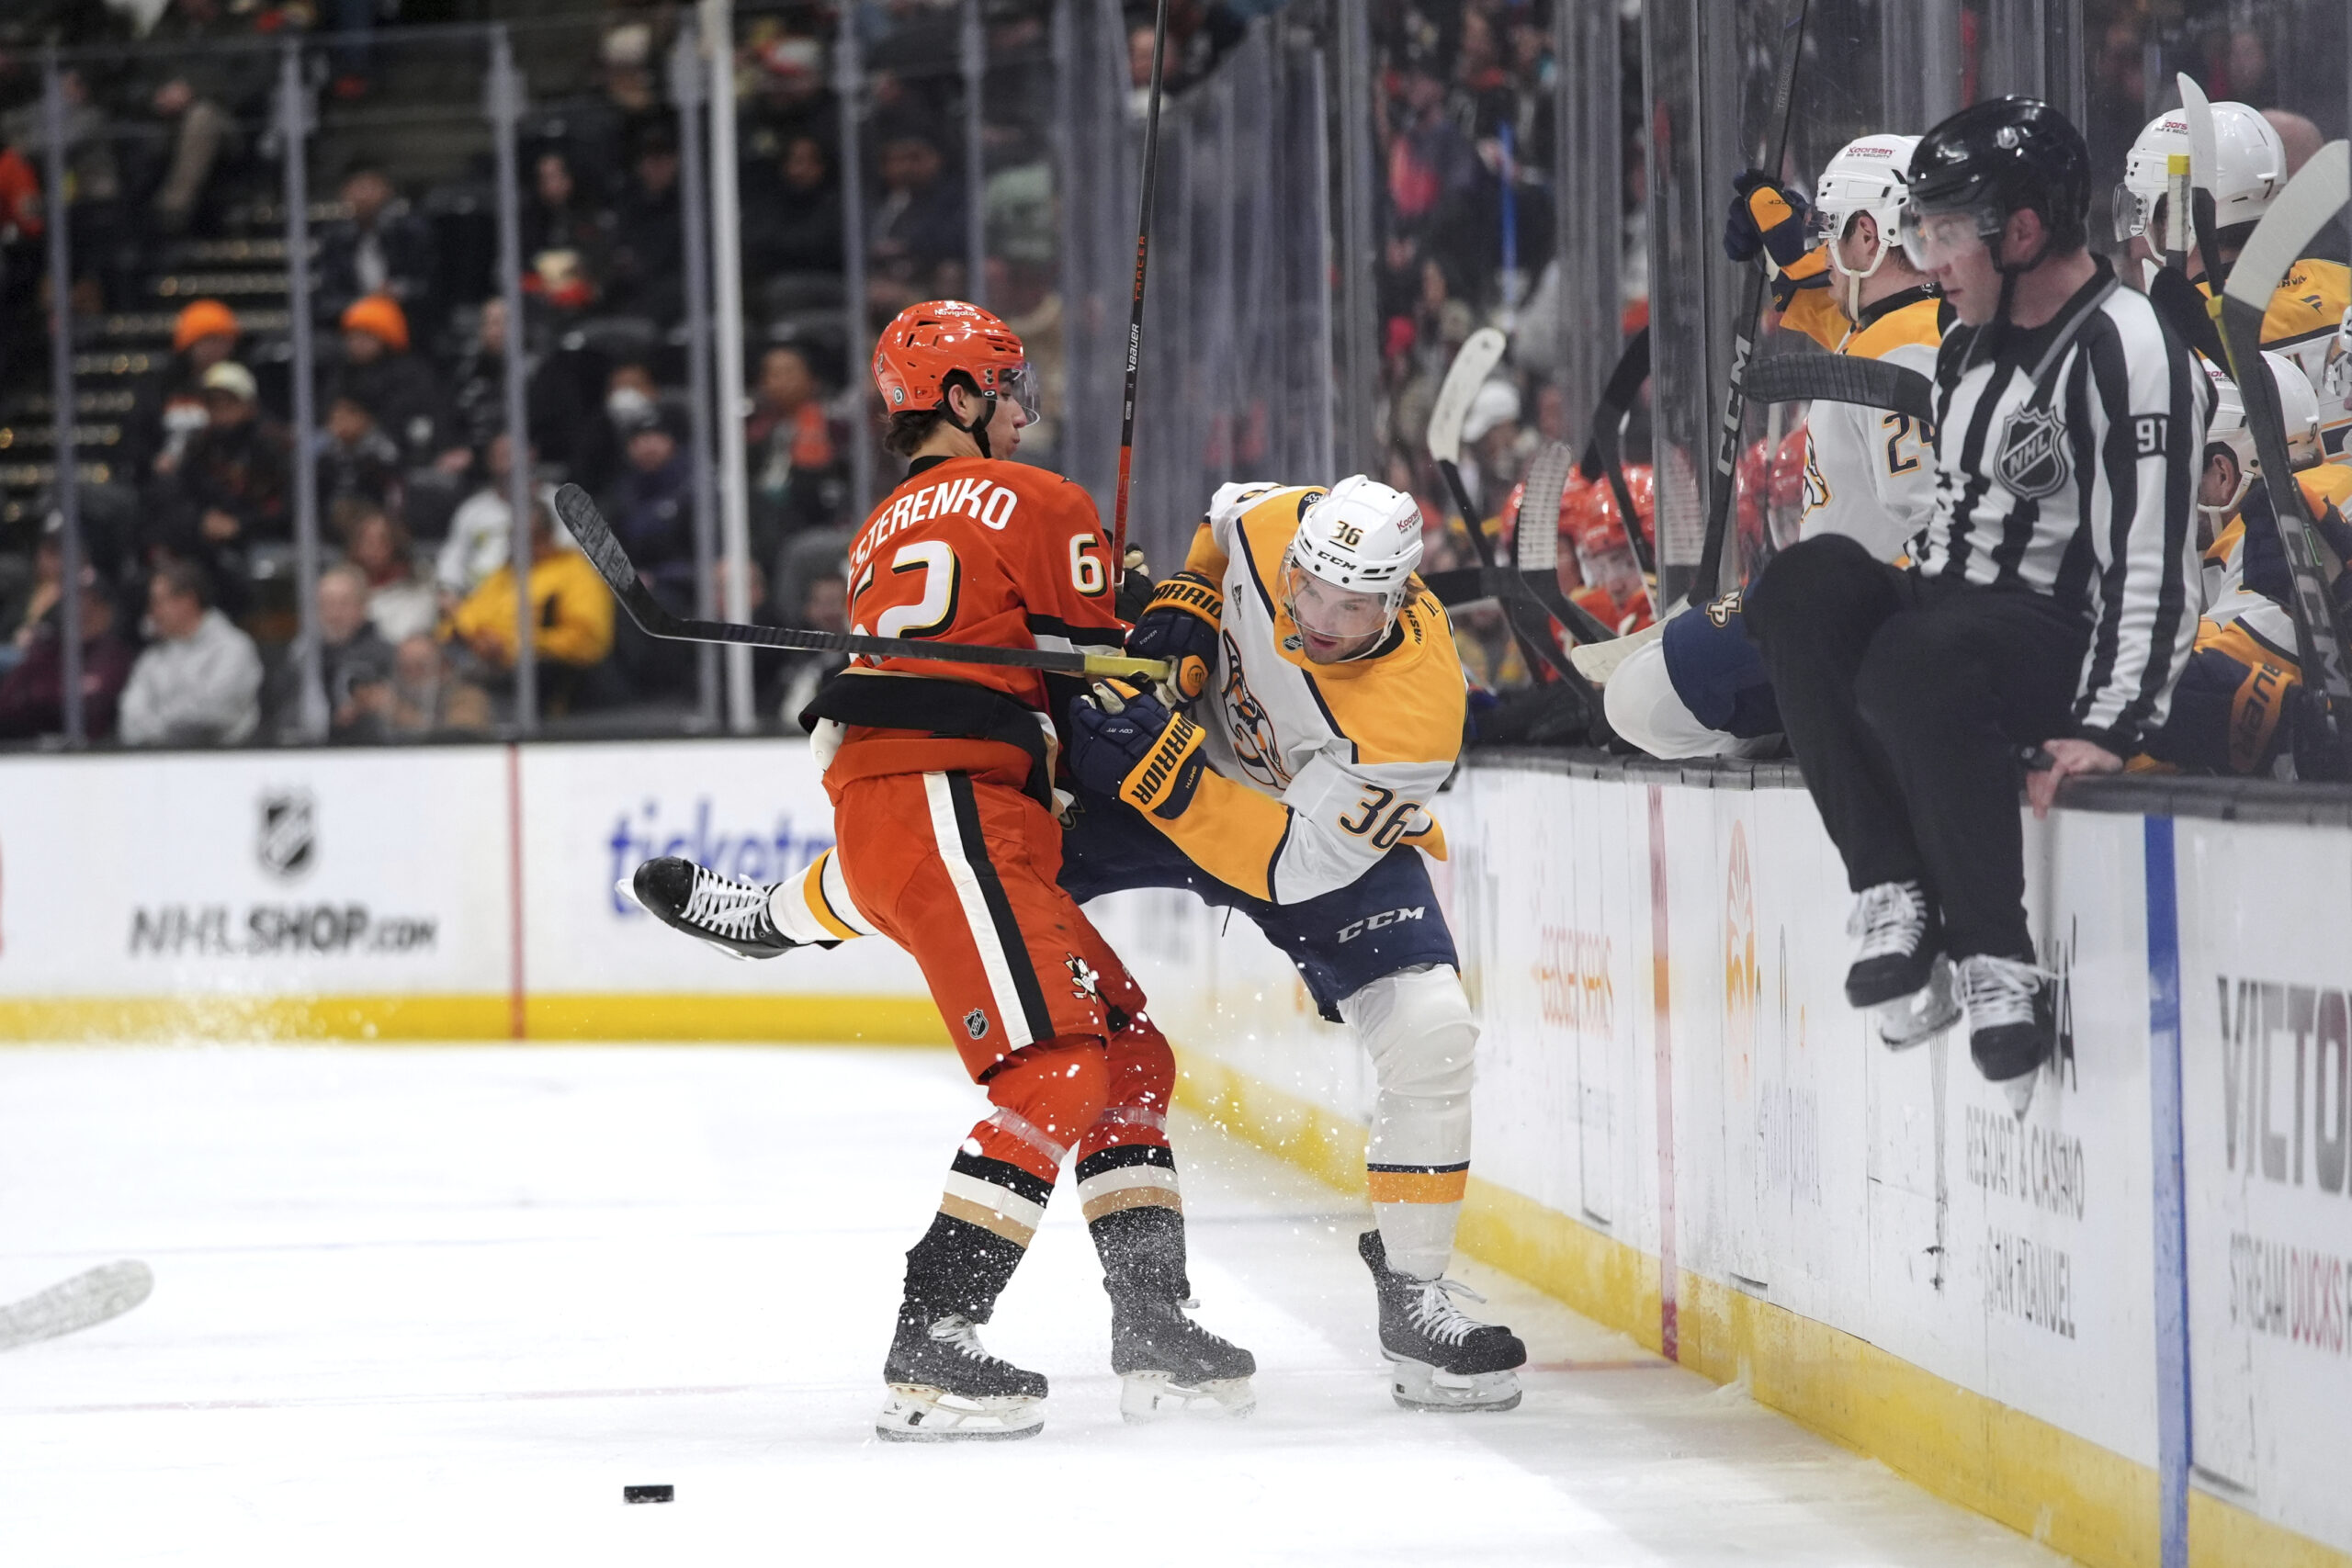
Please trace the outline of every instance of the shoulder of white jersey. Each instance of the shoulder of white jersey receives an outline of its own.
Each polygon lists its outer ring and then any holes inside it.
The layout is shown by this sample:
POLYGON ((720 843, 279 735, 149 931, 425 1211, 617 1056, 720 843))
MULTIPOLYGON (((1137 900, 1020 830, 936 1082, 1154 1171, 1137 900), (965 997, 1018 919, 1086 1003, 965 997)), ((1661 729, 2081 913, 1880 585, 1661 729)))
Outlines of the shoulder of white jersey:
POLYGON ((1213 494, 1205 517, 1213 537, 1222 549, 1230 554, 1229 531, 1233 523, 1269 497, 1287 490, 1297 490, 1305 487, 1288 486, 1273 481, 1236 481, 1220 485, 1213 494))
POLYGON ((1917 300, 1881 317, 1855 332, 1847 341, 1842 352, 1850 356, 1893 361, 1932 374, 1936 352, 1941 342, 1940 300, 1932 298, 1917 300))
POLYGON ((1398 646, 1388 653, 1353 665, 1330 668, 1306 667, 1309 686, 1331 728, 1351 746, 1358 765, 1451 764, 1460 754, 1467 697, 1459 655, 1442 604, 1416 580, 1413 592, 1397 616, 1398 646))

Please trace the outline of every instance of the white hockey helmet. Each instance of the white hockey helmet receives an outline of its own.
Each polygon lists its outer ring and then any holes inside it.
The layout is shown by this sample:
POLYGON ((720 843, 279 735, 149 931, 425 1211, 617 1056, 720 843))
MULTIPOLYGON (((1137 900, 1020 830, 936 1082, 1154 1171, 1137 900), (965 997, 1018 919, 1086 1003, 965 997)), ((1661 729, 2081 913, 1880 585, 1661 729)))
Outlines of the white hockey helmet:
MULTIPOLYGON (((2216 226, 2222 229, 2257 221, 2287 180, 2286 153, 2278 133, 2258 111, 2241 102, 2221 101, 2211 104, 2214 124, 2216 165, 2213 174, 2216 226)), ((2113 201, 2114 232, 2119 243, 2147 232, 2154 220, 2155 203, 2166 194, 2170 156, 2190 152, 2188 127, 2183 109, 2174 109, 2157 117, 2145 127, 2127 154, 2124 180, 2115 187, 2113 201)))
POLYGON ((1308 505, 1284 555, 1279 583, 1283 605, 1300 629, 1321 639, 1373 645, 1387 631, 1406 597, 1423 552, 1423 519, 1413 497, 1360 474, 1345 478, 1308 505))
MULTIPOLYGON (((1858 139, 1843 147, 1823 169, 1815 188, 1816 239, 1829 241, 1844 237, 1854 216, 1866 212, 1873 218, 1883 244, 1870 270, 1847 276, 1869 276, 1898 244, 1898 224, 1908 192, 1908 164, 1920 137, 1881 133, 1858 139)), ((1843 274, 1834 247, 1828 254, 1832 265, 1843 274)))
POLYGON ((2352 412, 2352 307, 2347 307, 2337 331, 2326 349, 2320 390, 2324 408, 2324 423, 2335 423, 2342 412, 2352 412))
MULTIPOLYGON (((2232 453, 2241 472, 2237 487, 2226 502, 2217 506, 2199 502, 2199 509, 2218 523, 2237 513, 2261 466, 2252 430, 2247 426, 2243 398, 2237 384, 2220 367, 2199 360, 2215 391, 2215 403, 2207 433, 2207 446, 2220 446, 2232 453)), ((2290 463, 2296 470, 2318 462, 2323 455, 2318 396, 2296 361, 2267 350, 2261 355, 2276 389, 2282 413, 2290 463)))

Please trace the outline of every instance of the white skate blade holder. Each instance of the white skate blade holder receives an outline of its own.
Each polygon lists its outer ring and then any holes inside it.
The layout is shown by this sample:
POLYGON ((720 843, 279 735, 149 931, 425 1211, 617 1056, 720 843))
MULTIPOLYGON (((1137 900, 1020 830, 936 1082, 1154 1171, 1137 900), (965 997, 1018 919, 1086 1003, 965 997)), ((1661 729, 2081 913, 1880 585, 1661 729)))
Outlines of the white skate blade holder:
POLYGON ((1424 1362, 1392 1356, 1387 1358, 1391 1377, 1392 1394, 1399 1407, 1426 1412, 1503 1412, 1518 1407, 1522 1394, 1514 1369, 1479 1373, 1451 1373, 1424 1362))
POLYGON ((1250 1378, 1207 1380, 1190 1384, 1178 1382, 1170 1372, 1139 1371, 1123 1374, 1120 1404, 1121 1416, 1129 1425, 1142 1424, 1187 1414, 1243 1417, 1253 1414, 1257 1405, 1250 1378))
POLYGON ((965 1440, 1015 1440, 1035 1436, 1043 1428, 1044 1400, 1016 1395, 966 1398, 929 1385, 890 1383, 885 1407, 876 1422, 876 1434, 884 1440, 900 1442, 937 1442, 965 1440))
POLYGON ((1954 971, 1948 958, 1939 955, 1931 968, 1929 982, 1917 992, 1880 1005, 1872 1010, 1882 1043, 1888 1049, 1900 1052, 1917 1046, 1959 1023, 1963 1014, 1955 991, 1954 971))

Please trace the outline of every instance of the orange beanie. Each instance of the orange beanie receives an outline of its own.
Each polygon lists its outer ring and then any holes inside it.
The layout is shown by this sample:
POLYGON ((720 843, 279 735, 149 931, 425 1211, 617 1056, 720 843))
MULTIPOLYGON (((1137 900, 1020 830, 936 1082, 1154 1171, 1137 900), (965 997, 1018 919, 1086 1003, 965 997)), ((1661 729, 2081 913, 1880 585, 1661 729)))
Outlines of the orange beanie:
POLYGON ((184 352, 194 343, 204 337, 219 335, 236 336, 240 330, 235 315, 229 307, 218 299, 199 298, 183 308, 175 321, 173 337, 174 352, 184 352))
POLYGON ((405 352, 409 347, 409 332, 404 314, 397 302, 388 295, 364 296, 347 308, 341 319, 341 327, 346 331, 358 331, 376 337, 395 352, 405 352))

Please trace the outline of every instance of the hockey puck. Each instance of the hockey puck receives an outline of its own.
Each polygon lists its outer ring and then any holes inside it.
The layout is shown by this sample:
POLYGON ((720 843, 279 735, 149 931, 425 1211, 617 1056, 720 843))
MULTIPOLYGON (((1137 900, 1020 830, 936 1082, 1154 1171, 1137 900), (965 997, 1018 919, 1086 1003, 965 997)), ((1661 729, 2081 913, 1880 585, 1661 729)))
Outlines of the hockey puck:
POLYGON ((674 1501, 675 1486, 668 1483, 650 1483, 647 1484, 624 1484, 623 1498, 625 1504, 665 1504, 674 1501))

